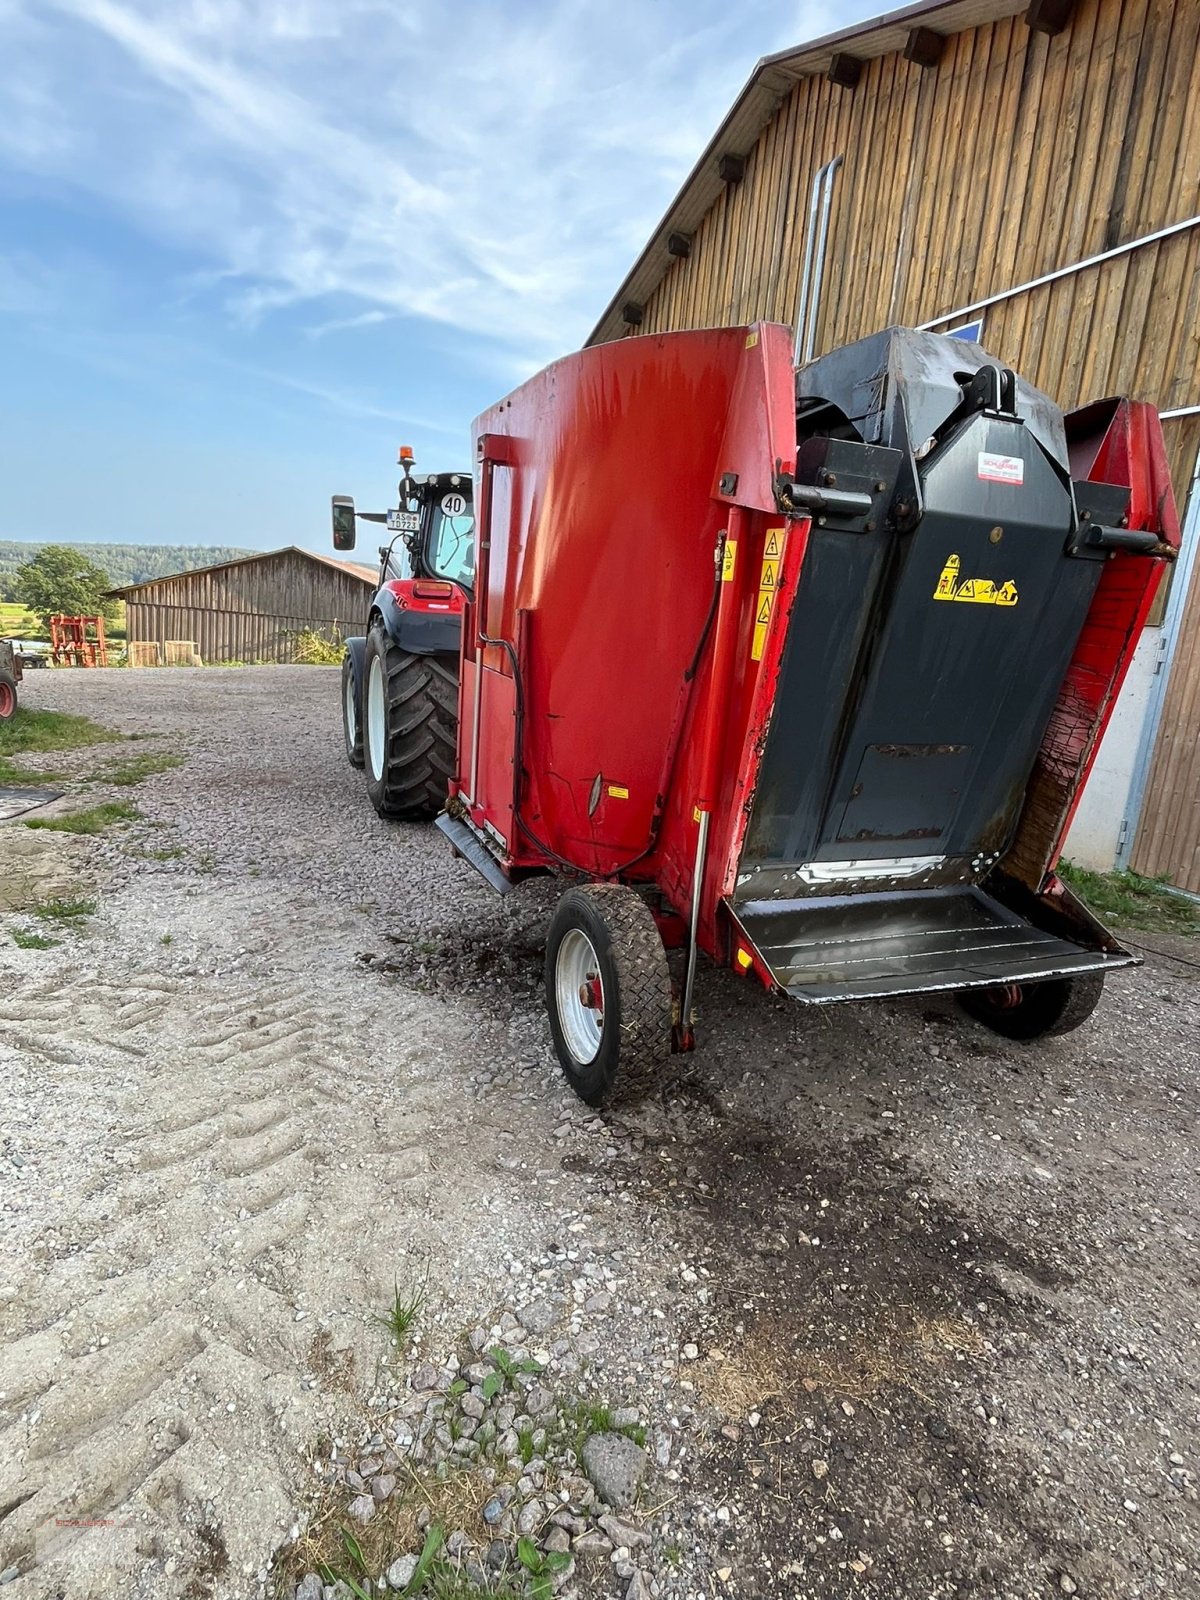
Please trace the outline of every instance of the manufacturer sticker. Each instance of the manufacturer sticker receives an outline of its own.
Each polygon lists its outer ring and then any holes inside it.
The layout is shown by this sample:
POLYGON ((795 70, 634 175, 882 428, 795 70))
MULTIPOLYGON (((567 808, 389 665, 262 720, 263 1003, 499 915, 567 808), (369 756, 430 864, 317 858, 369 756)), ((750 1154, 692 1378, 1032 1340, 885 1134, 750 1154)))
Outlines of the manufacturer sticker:
POLYGON ((625 800, 629 799, 629 789, 625 786, 613 784, 607 784, 607 793, 611 798, 625 800))
POLYGON ((1012 607, 1017 605, 1019 597, 1015 583, 1010 579, 998 587, 992 580, 984 578, 963 578, 961 574, 961 561, 957 553, 948 556, 933 594, 934 600, 1012 607))
POLYGON ((1023 458, 981 451, 978 456, 978 478, 982 480, 1020 486, 1024 484, 1024 462, 1023 458))

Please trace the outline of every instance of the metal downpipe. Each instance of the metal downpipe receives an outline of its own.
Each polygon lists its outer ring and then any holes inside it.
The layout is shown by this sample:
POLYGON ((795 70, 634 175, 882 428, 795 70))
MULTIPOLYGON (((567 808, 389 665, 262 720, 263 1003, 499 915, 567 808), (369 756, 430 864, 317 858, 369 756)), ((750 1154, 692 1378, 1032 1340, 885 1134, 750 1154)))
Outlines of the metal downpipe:
POLYGON ((821 301, 834 179, 845 158, 840 153, 824 169, 824 183, 817 251, 812 277, 809 319, 802 361, 807 362, 812 358, 814 352, 821 301))

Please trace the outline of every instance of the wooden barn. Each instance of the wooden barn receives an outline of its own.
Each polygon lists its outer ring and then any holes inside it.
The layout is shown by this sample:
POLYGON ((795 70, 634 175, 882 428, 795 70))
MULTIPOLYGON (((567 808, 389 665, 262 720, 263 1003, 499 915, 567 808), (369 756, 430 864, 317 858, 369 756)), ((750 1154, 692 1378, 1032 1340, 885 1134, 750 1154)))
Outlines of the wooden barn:
POLYGON ((375 569, 290 546, 210 567, 168 576, 112 591, 125 602, 131 664, 186 660, 193 654, 206 664, 230 661, 282 663, 294 660, 297 634, 310 629, 334 640, 361 629, 378 579, 375 569))
POLYGON ((933 0, 762 60, 606 310, 588 342, 768 319, 793 325, 801 361, 897 322, 976 339, 1067 408, 1117 392, 1154 402, 1161 410, 1181 514, 1190 499, 1184 554, 1144 639, 1072 837, 1072 853, 1104 868, 1119 860, 1200 893, 1200 583, 1188 584, 1200 527, 1200 492, 1192 492, 1200 443, 1200 8, 1196 0, 933 0))

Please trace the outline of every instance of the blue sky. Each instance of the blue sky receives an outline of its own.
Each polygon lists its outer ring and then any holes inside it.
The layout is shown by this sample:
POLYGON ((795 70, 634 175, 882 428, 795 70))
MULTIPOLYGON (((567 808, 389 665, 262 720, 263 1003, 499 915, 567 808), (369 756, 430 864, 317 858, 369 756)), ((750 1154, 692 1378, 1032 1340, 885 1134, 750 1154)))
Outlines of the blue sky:
POLYGON ((347 0, 0 0, 0 537, 328 547, 328 495, 352 492, 363 506, 390 503, 396 445, 412 442, 422 467, 467 466, 470 419, 547 361, 581 343, 760 55, 821 35, 880 9, 862 0, 521 0, 498 4, 347 0))

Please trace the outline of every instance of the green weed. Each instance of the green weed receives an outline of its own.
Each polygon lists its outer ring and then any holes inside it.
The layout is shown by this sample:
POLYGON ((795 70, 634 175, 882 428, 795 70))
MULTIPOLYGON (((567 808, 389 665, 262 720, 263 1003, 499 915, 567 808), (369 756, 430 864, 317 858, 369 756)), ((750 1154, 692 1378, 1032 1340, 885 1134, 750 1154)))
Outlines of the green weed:
POLYGON ((169 847, 146 852, 148 859, 159 861, 167 861, 182 858, 185 853, 182 847, 169 847))
POLYGON ((165 933, 160 936, 160 944, 164 946, 170 946, 173 942, 174 936, 170 933, 165 933))
POLYGON ((374 1320, 389 1331, 398 1345, 403 1343, 428 1301, 427 1286, 423 1283, 419 1288, 405 1293, 397 1283, 394 1290, 393 1301, 385 1313, 375 1315, 374 1320))
POLYGON ((94 915, 98 904, 95 900, 56 898, 52 898, 41 902, 31 908, 33 915, 47 921, 62 922, 82 919, 94 915))
POLYGON ((119 823, 137 820, 139 816, 137 809, 127 802, 111 802, 56 817, 29 819, 23 825, 31 829, 69 833, 79 835, 96 835, 119 823))
POLYGON ((174 769, 183 764, 183 756, 166 752, 148 752, 112 764, 96 773, 92 781, 120 787, 131 787, 141 783, 151 776, 174 769))
POLYGON ((15 715, 8 723, 0 726, 0 757, 29 753, 39 753, 73 749, 120 740, 121 735, 83 716, 22 708, 18 707, 15 715))
POLYGON ((1172 890, 1165 878, 1147 878, 1131 871, 1096 873, 1062 861, 1058 869, 1060 875, 1100 919, 1138 929, 1200 937, 1200 904, 1172 890))
POLYGON ((530 1590, 534 1600, 550 1600, 553 1590, 554 1577, 567 1569, 571 1562, 571 1557, 568 1553, 541 1552, 529 1537, 523 1537, 518 1540, 517 1551, 518 1560, 530 1576, 530 1590))
POLYGON ((20 930, 14 930, 12 936, 14 942, 18 948, 44 950, 60 945, 61 941, 38 933, 20 930))
POLYGON ((485 1401, 491 1399, 503 1389, 506 1383, 514 1383, 519 1374, 540 1374, 542 1370, 540 1363, 528 1358, 517 1362, 504 1347, 493 1347, 486 1354, 495 1369, 485 1377, 482 1384, 482 1394, 485 1401))

